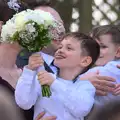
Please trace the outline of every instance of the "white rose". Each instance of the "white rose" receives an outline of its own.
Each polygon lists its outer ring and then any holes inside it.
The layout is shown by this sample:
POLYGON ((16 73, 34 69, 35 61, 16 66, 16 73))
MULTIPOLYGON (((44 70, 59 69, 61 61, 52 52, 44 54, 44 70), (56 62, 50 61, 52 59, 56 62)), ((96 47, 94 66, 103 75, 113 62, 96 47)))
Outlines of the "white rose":
POLYGON ((38 16, 38 18, 42 18, 38 20, 41 21, 41 19, 44 20, 46 26, 53 24, 54 19, 52 15, 48 12, 47 12, 40 10, 34 10, 35 12, 38 16))

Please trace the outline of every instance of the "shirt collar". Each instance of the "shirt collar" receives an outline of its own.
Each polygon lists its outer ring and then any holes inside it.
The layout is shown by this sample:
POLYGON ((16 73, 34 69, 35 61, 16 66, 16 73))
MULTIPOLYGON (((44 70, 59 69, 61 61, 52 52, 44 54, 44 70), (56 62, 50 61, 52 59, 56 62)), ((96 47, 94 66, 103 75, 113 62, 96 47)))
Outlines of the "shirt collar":
POLYGON ((53 64, 54 57, 50 55, 46 54, 42 52, 39 53, 42 55, 42 56, 44 60, 48 65, 49 66, 53 64))

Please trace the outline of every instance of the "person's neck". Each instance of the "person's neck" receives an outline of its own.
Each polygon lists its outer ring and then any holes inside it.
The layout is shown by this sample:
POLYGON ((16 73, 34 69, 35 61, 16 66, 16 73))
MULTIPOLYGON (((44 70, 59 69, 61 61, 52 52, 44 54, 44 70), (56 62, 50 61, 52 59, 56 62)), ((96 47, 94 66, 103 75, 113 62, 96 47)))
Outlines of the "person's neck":
POLYGON ((65 69, 65 68, 60 69, 59 73, 59 77, 64 79, 67 80, 72 80, 78 75, 82 72, 82 68, 81 70, 78 66, 77 70, 76 68, 69 68, 65 69))
POLYGON ((16 59, 19 52, 19 48, 18 50, 12 49, 14 48, 4 46, 0 46, 0 67, 7 68, 9 68, 10 69, 15 67, 16 59))

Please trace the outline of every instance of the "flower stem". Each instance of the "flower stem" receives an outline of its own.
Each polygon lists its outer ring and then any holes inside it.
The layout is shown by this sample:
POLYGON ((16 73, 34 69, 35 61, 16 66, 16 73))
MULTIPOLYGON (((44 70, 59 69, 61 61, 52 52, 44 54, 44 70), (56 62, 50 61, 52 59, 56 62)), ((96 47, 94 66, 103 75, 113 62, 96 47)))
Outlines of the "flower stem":
POLYGON ((45 97, 50 97, 51 95, 50 87, 47 85, 43 85, 42 88, 42 96, 45 97))

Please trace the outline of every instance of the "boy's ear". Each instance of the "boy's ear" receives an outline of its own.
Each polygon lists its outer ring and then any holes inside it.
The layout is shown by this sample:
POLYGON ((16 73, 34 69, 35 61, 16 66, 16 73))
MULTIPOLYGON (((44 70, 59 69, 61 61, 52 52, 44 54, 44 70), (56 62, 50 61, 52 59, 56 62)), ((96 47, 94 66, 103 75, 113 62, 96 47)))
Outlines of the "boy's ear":
POLYGON ((116 57, 119 58, 120 58, 120 46, 119 46, 116 52, 116 57))
POLYGON ((88 67, 92 62, 92 58, 89 56, 87 56, 83 58, 81 62, 81 66, 84 67, 88 67))

